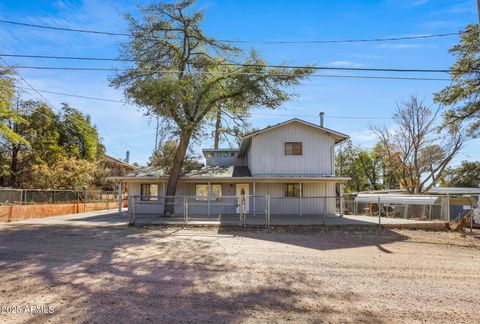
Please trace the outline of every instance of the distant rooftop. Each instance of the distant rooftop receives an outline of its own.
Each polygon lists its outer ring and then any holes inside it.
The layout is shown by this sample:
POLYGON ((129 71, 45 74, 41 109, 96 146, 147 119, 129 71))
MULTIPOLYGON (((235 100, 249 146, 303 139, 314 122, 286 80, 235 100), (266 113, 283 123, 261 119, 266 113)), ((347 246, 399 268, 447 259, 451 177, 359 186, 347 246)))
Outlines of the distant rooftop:
POLYGON ((470 187, 472 188, 464 187, 466 188, 458 187, 436 187, 429 190, 430 195, 431 194, 449 194, 456 195, 454 194, 462 195, 462 194, 466 195, 470 194, 475 195, 480 195, 480 188, 470 187))

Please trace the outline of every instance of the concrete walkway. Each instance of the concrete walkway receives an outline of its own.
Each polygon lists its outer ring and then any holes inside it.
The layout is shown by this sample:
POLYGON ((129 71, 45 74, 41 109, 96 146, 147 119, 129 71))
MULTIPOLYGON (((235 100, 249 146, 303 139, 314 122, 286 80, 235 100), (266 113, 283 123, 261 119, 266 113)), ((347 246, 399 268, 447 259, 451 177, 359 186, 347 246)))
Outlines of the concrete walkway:
MULTIPOLYGON (((53 225, 103 227, 108 226, 124 226, 128 225, 128 210, 125 208, 120 216, 116 209, 97 211, 44 218, 32 219, 8 223, 0 223, 0 226, 17 225, 27 224, 32 225, 53 225)), ((325 217, 314 215, 306 215, 302 216, 294 215, 272 215, 270 221, 270 226, 349 226, 354 225, 379 226, 379 218, 375 216, 351 215, 346 215, 342 217, 331 215, 325 217)), ((417 220, 381 217, 380 221, 382 226, 393 228, 419 228, 440 227, 444 226, 444 222, 440 221, 417 220)), ((240 225, 240 220, 238 215, 224 215, 213 217, 190 217, 187 225, 196 226, 236 226, 240 225)), ((183 225, 184 221, 183 217, 162 217, 158 215, 144 215, 140 217, 137 217, 135 225, 140 226, 183 225)), ((247 214, 246 221, 246 225, 249 226, 261 227, 265 226, 265 215, 252 216, 247 214)))
POLYGON ((35 218, 27 220, 5 223, 0 222, 0 226, 5 225, 20 225, 24 224, 35 225, 46 225, 53 224, 51 225, 84 226, 91 226, 95 227, 102 226, 124 226, 128 225, 127 209, 124 207, 122 215, 118 215, 118 210, 114 209, 99 211, 94 211, 76 214, 70 214, 66 215, 41 218, 35 218))
MULTIPOLYGON (((378 216, 350 215, 346 215, 342 217, 335 215, 324 216, 318 215, 271 215, 270 222, 270 226, 316 226, 325 225, 329 226, 356 225, 363 225, 374 226, 380 224, 387 227, 405 227, 423 225, 431 225, 433 224, 442 225, 443 221, 419 220, 381 217, 380 222, 378 216)), ((240 225, 240 219, 238 215, 220 215, 211 217, 199 216, 190 216, 188 220, 188 225, 234 226, 240 225)), ((158 225, 178 225, 186 223, 183 217, 162 217, 158 215, 144 215, 136 217, 135 225, 141 226, 158 225)), ((264 215, 247 215, 245 222, 247 226, 263 226, 267 223, 264 215)))

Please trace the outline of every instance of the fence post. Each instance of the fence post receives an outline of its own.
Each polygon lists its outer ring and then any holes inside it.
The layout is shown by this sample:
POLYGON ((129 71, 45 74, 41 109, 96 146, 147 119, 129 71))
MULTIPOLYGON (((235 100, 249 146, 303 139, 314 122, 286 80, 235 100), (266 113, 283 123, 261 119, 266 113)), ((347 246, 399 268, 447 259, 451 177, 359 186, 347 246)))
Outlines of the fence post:
POLYGON ((449 223, 451 219, 450 216, 450 197, 448 193, 446 197, 447 201, 446 204, 447 208, 446 213, 447 220, 449 223))
POLYGON ((23 216, 23 194, 24 190, 22 188, 20 191, 21 196, 20 194, 20 201, 19 214, 19 218, 22 218, 23 216))
POLYGON ((339 209, 340 217, 343 217, 344 215, 344 198, 343 185, 344 184, 340 183, 339 188, 340 197, 339 198, 339 205, 340 203, 339 209))
POLYGON ((185 196, 183 197, 184 203, 183 201, 184 205, 183 207, 184 213, 184 225, 188 224, 187 223, 187 206, 188 202, 187 201, 187 197, 185 196))
POLYGON ((207 208, 208 210, 207 215, 208 213, 208 218, 210 218, 211 212, 211 184, 212 183, 208 182, 208 199, 207 204, 208 204, 207 208))
POLYGON ((270 200, 270 196, 268 193, 265 197, 265 204, 266 222, 267 228, 270 228, 270 224, 271 210, 270 200))
POLYGON ((129 225, 132 226, 135 224, 136 216, 135 207, 134 207, 136 204, 136 197, 134 196, 129 199, 129 209, 128 207, 129 215, 129 225), (133 202, 131 205, 130 207, 130 204, 132 202, 133 202))
POLYGON ((377 204, 378 210, 378 218, 379 226, 381 226, 381 218, 380 203, 380 196, 378 196, 378 206, 377 204))
POLYGON ((122 215, 122 184, 123 183, 119 182, 118 187, 118 214, 121 215, 122 215))
POLYGON ((85 188, 84 189, 84 208, 83 212, 86 212, 87 198, 87 192, 85 188))
POLYGON ((244 195, 241 195, 240 198, 240 225, 244 227, 245 227, 245 221, 244 216, 245 218, 244 211, 244 195))
POLYGON ((323 211, 323 225, 326 225, 326 205, 327 203, 326 190, 324 194, 323 211))

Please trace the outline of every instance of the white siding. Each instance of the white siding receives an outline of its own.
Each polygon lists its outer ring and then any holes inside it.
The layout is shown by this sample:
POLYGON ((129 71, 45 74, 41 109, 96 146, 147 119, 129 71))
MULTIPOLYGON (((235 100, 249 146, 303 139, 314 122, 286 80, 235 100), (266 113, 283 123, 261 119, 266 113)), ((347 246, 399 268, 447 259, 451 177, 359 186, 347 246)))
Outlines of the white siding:
MULTIPOLYGON (((304 196, 302 198, 296 197, 284 197, 284 183, 256 183, 256 190, 257 196, 262 196, 269 194, 271 198, 271 214, 286 215, 323 215, 324 207, 325 206, 325 215, 332 215, 336 213, 335 183, 331 182, 320 182, 316 183, 303 183, 304 196), (332 197, 326 199, 323 196, 332 197)), ((256 212, 260 213, 264 213, 264 198, 255 198, 259 201, 257 204, 256 212)))
POLYGON ((330 135, 321 131, 313 129, 300 123, 294 122, 281 127, 276 128, 253 137, 251 145, 247 153, 249 168, 253 176, 281 176, 296 175, 301 176, 330 175, 334 174, 332 150, 335 144, 335 139, 330 135), (284 154, 284 142, 302 142, 303 150, 303 155, 299 156, 284 154))
MULTIPOLYGON (((265 213, 266 205, 265 195, 270 195, 271 199, 271 211, 272 215, 323 215, 325 204, 325 214, 330 215, 335 214, 336 208, 335 191, 335 183, 331 182, 303 183, 304 197, 300 198, 296 197, 284 197, 284 182, 280 183, 256 183, 256 198, 249 197, 250 214, 254 214, 254 205, 256 214, 260 215, 265 213), (332 197, 325 200, 324 196, 332 197)), ((195 194, 195 183, 186 183, 180 182, 178 188, 175 203, 175 214, 179 216, 183 215, 183 196, 191 196, 188 200, 189 208, 190 215, 206 215, 208 211, 208 201, 196 201, 193 197, 195 194)), ((235 195, 235 184, 222 183, 222 195, 225 197, 217 201, 212 200, 210 203, 210 210, 212 215, 219 214, 235 214, 236 199, 231 197, 235 195)), ((159 201, 141 201, 137 200, 135 207, 138 214, 156 214, 161 215, 163 212, 163 198, 159 201)), ((138 183, 129 183, 129 196, 140 195, 140 182, 138 183)), ((253 195, 253 184, 250 182, 250 195, 253 195)), ((162 195, 161 190, 162 186, 159 182, 160 195, 162 195)))

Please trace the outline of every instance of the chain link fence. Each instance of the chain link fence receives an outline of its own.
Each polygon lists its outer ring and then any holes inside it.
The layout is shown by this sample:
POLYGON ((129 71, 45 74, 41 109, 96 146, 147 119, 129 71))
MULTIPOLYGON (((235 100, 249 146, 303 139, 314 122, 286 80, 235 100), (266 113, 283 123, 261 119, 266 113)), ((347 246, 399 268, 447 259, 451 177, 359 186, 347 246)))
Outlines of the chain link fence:
POLYGON ((266 195, 262 196, 226 196, 216 197, 194 196, 177 196, 173 197, 157 196, 131 196, 129 204, 129 215, 131 224, 155 225, 164 224, 204 224, 254 226, 289 225, 330 225, 353 224, 377 224, 390 223, 394 224, 426 222, 447 222, 464 217, 472 210, 474 202, 471 197, 417 196, 398 197, 391 195, 380 195, 373 197, 360 197, 347 195, 342 197, 334 196, 299 197, 282 197, 266 195), (165 205, 173 205, 173 213, 168 217, 164 217, 165 205))
MULTIPOLYGON (((22 205, 45 204, 57 204, 68 203, 85 202, 89 203, 92 202, 118 202, 118 191, 86 190, 57 190, 35 189, 18 189, 0 188, 0 205, 22 205)), ((123 198, 127 197, 124 193, 123 198)))
MULTIPOLYGON (((32 189, 22 189, 0 188, 0 222, 8 222, 28 219, 33 218, 39 218, 69 214, 75 214, 89 211, 104 210, 118 208, 119 204, 119 194, 115 191, 87 190, 54 190, 32 189)), ((122 206, 126 206, 126 193, 121 196, 122 202, 122 206)))

